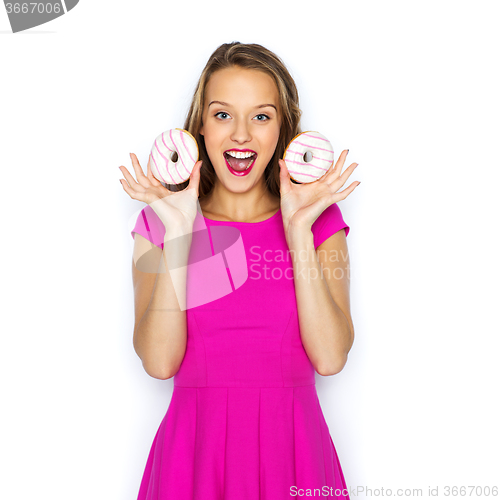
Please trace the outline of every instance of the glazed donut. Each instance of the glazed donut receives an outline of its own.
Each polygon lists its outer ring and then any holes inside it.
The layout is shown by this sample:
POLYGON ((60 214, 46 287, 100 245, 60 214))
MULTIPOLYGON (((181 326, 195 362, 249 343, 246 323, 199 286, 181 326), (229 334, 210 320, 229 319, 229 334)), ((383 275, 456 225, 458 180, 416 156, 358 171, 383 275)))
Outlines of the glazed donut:
POLYGON ((322 134, 312 131, 306 131, 294 137, 287 147, 284 153, 283 158, 287 165, 288 170, 292 179, 300 183, 308 183, 313 182, 323 176, 334 161, 334 154, 332 145, 322 134))
POLYGON ((153 176, 161 182, 168 184, 179 184, 188 180, 193 168, 199 157, 199 150, 195 138, 186 130, 176 128, 165 131, 156 138, 150 153, 150 165, 153 176))

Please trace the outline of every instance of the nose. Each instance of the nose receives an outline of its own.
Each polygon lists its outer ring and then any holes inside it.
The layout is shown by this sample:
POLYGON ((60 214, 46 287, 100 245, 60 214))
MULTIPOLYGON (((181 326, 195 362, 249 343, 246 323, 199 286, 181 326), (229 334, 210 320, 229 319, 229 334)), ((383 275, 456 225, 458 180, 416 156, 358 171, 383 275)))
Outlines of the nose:
POLYGON ((244 120, 235 120, 234 124, 234 128, 231 134, 231 140, 239 144, 242 144, 251 141, 251 135, 248 126, 244 120))

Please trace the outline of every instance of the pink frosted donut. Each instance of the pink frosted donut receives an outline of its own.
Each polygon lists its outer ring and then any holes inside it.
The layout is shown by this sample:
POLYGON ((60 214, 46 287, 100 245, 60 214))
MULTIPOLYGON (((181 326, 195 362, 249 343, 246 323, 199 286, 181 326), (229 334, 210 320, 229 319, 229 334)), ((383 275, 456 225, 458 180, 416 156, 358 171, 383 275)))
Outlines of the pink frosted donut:
POLYGON ((195 164, 198 160, 199 152, 195 138, 186 130, 176 128, 165 131, 156 138, 150 153, 150 165, 153 176, 161 182, 168 184, 179 184, 189 179, 191 173, 195 164))
POLYGON ((322 134, 312 131, 306 131, 294 137, 285 150, 283 158, 287 165, 288 170, 292 179, 300 183, 308 183, 313 182, 323 176, 334 161, 334 153, 332 145, 322 134))

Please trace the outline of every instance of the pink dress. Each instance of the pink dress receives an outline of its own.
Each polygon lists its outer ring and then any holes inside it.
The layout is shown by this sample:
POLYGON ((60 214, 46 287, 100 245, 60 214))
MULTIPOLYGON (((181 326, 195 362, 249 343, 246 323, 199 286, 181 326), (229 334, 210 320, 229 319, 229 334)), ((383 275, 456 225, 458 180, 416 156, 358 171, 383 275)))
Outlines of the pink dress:
MULTIPOLYGON (((138 500, 279 500, 297 497, 300 489, 320 489, 325 498, 348 499, 347 488, 333 442, 317 396, 314 370, 301 342, 292 263, 285 237, 280 210, 269 219, 255 223, 216 221, 203 217, 212 238, 220 226, 236 228, 230 230, 241 237, 248 266, 248 276, 240 286, 235 287, 227 264, 231 293, 205 304, 187 309, 187 348, 182 364, 173 379, 174 387, 170 404, 153 441, 138 494, 138 500)), ((343 227, 347 235, 349 230, 336 203, 322 213, 312 226, 315 248, 343 227)), ((140 214, 132 233, 136 232, 163 249, 164 226, 149 205, 140 214)), ((215 247, 212 240, 212 256, 224 249, 215 247)))

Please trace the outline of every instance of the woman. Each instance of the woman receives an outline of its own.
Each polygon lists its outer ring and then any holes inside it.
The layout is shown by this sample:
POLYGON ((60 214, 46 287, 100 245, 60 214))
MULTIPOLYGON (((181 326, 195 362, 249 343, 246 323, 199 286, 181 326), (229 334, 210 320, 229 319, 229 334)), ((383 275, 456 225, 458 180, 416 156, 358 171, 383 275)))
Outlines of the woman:
POLYGON ((341 372, 354 339, 354 326, 350 315, 347 236, 349 230, 336 203, 351 194, 358 182, 337 193, 358 164, 352 164, 341 176, 347 152, 317 181, 307 184, 292 183, 282 156, 289 141, 301 131, 297 86, 278 56, 258 44, 223 43, 210 58, 201 76, 184 126, 197 140, 201 156, 185 184, 165 187, 152 176, 149 163, 146 177, 135 155, 130 154, 137 180, 122 166, 122 187, 132 198, 147 203, 132 233, 135 239, 133 273, 135 300, 134 346, 148 374, 159 379, 174 377, 174 390, 169 408, 158 430, 148 458, 138 498, 231 500, 284 499, 321 488, 322 495, 348 499, 343 473, 317 397, 314 371, 326 376, 341 372), (198 222, 198 202, 212 241, 222 229, 240 234, 248 266, 243 281, 231 271, 230 253, 217 250, 229 269, 226 287, 213 280, 209 286, 222 290, 217 299, 188 309, 179 291, 187 286, 186 270, 194 242, 193 229, 198 222), (251 153, 251 158, 237 158, 242 150, 251 153), (160 272, 161 263, 171 272, 160 272), (148 256, 150 268, 143 264, 148 256))

